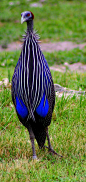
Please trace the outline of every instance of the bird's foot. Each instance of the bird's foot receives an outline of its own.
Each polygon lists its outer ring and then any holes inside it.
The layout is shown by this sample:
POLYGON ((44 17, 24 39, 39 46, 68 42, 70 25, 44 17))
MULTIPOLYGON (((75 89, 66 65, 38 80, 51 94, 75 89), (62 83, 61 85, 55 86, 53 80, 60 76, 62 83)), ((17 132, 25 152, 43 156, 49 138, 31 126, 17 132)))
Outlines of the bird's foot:
POLYGON ((54 151, 53 148, 48 148, 50 147, 44 146, 49 149, 47 150, 54 155, 57 155, 62 158, 63 156, 54 151))
POLYGON ((63 156, 59 154, 55 151, 54 152, 53 148, 50 148, 49 151, 51 153, 54 155, 57 155, 62 158, 63 156))
POLYGON ((36 160, 37 158, 37 156, 35 155, 33 155, 33 160, 36 160))

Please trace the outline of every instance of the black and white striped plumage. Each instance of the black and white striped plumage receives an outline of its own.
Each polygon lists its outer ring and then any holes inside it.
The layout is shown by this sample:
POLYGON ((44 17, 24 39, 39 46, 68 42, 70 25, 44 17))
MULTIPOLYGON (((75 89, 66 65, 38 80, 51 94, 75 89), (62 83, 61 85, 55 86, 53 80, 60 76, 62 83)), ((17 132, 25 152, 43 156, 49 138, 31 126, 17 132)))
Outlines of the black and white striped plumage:
MULTIPOLYGON (((24 36, 24 41, 20 57, 19 58, 18 62, 15 68, 12 80, 12 99, 15 106, 18 117, 21 122, 28 130, 30 134, 31 143, 32 143, 33 154, 33 158, 35 158, 36 157, 34 143, 34 137, 35 137, 40 147, 43 147, 45 142, 46 137, 46 135, 49 140, 48 132, 47 128, 51 121, 53 109, 54 109, 55 100, 55 96, 54 87, 50 70, 43 54, 38 43, 38 37, 34 31, 33 30, 33 20, 34 16, 32 12, 26 11, 28 12, 24 12, 20 15, 22 16, 21 20, 22 22, 26 21, 27 23, 27 30, 25 38, 24 36)), ((50 141, 49 142, 49 148, 51 148, 50 141)))

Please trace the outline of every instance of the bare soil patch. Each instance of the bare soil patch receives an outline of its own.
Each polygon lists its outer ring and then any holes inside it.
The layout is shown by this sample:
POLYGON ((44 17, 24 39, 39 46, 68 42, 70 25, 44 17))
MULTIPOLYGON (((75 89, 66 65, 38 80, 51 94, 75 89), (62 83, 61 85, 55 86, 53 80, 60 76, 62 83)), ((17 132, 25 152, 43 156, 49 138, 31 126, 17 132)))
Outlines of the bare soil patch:
MULTIPOLYGON (((51 43, 52 42, 46 43, 41 43, 40 41, 40 44, 42 51, 51 52, 57 51, 61 51, 70 50, 76 48, 83 49, 84 47, 85 45, 86 47, 86 43, 81 44, 77 44, 69 41, 65 41, 61 42, 57 42, 51 43)), ((20 50, 22 46, 22 43, 17 41, 18 42, 12 42, 10 45, 9 43, 6 49, 2 48, 2 46, 0 46, 0 52, 5 51, 9 51, 20 50)))
POLYGON ((75 48, 83 49, 84 47, 85 45, 86 47, 86 43, 81 44, 77 44, 69 41, 63 41, 65 42, 61 42, 47 43, 41 43, 40 46, 41 44, 41 49, 44 51, 50 52, 59 51, 63 51, 68 50, 68 51, 75 48))
POLYGON ((51 70, 55 71, 64 72, 62 73, 66 72, 66 70, 70 71, 81 72, 86 72, 86 65, 84 65, 81 63, 80 62, 72 64, 69 64, 65 62, 64 65, 55 65, 50 67, 51 70))
MULTIPOLYGON (((86 43, 81 44, 77 44, 69 41, 63 41, 65 42, 61 42, 47 43, 43 43, 41 42, 40 44, 42 51, 51 52, 57 51, 61 51, 68 50, 68 51, 75 48, 83 49, 84 47, 85 45, 86 47, 86 43)), ((83 63, 78 63, 70 64, 66 63, 63 65, 56 65, 49 68, 55 71, 64 72, 68 69, 70 71, 85 72, 86 70, 86 65, 81 64, 83 63)), ((0 52, 5 51, 9 51, 20 50, 22 47, 22 43, 17 41, 18 42, 14 42, 10 44, 9 43, 6 49, 3 49, 0 45, 0 52)))

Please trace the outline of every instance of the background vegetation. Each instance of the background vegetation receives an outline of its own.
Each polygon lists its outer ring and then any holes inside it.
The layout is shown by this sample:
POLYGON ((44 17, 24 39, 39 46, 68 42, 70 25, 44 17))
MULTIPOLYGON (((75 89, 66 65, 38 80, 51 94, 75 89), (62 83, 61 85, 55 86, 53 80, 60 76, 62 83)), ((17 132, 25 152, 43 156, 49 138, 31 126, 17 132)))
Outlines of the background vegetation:
MULTIPOLYGON (((0 175, 1 173, 0 180, 2 182, 14 182, 18 181, 23 182, 36 182, 40 181, 47 182, 45 181, 54 182, 58 181, 62 182, 68 181, 66 182, 86 181, 86 158, 85 147, 86 139, 85 141, 86 125, 86 99, 85 95, 69 97, 65 98, 64 94, 61 98, 56 97, 56 102, 52 120, 49 130, 51 142, 53 147, 59 154, 63 155, 63 158, 61 159, 48 153, 47 149, 44 151, 39 149, 37 144, 35 140, 36 151, 38 158, 37 162, 32 160, 32 152, 28 132, 20 123, 15 112, 11 97, 11 93, 10 84, 6 88, 4 85, 0 87, 0 135, 1 133, 0 142, 0 175)), ((20 24, 20 18, 21 12, 26 10, 30 10, 34 13, 35 17, 34 21, 34 25, 40 35, 42 42, 65 41, 63 40, 73 41, 79 43, 86 42, 86 1, 80 0, 81 1, 73 0, 69 1, 61 0, 63 1, 55 0, 46 0, 41 3, 42 7, 31 7, 32 3, 37 2, 39 3, 39 1, 17 0, 13 1, 7 0, 2 0, 0 3, 0 44, 2 47, 6 46, 11 42, 16 41, 20 41, 21 36, 26 28, 26 24, 20 24)), ((53 81, 65 87, 77 90, 86 90, 86 73, 69 72, 67 69, 65 73, 61 73, 52 71, 53 81)), ((84 64, 86 63, 86 46, 83 50, 75 49, 68 51, 62 51, 51 53, 43 53, 48 61, 49 66, 66 62, 70 63, 81 62, 84 64)), ((12 78, 12 75, 20 54, 20 51, 7 52, 3 51, 5 52, 0 53, 0 82, 4 78, 8 78, 10 83, 12 78)))
MULTIPOLYGON (((4 0, 0 1, 0 22, 1 20, 0 27, 0 39, 2 44, 6 43, 7 44, 10 42, 15 41, 19 41, 17 40, 21 39, 21 35, 24 33, 24 29, 26 29, 26 24, 22 24, 21 26, 20 22, 21 12, 28 10, 32 11, 33 12, 35 17, 34 22, 35 29, 39 31, 38 32, 41 37, 41 39, 49 41, 60 41, 67 40, 81 42, 85 42, 86 40, 86 1, 81 0, 77 1, 70 1, 60 0, 62 1, 56 0, 45 0, 42 4, 41 2, 42 7, 32 7, 32 3, 37 2, 39 3, 39 1, 35 1, 31 0, 32 1, 24 0, 17 0, 13 1, 7 0, 4 0)), ((40 6, 40 4, 37 5, 40 6)))

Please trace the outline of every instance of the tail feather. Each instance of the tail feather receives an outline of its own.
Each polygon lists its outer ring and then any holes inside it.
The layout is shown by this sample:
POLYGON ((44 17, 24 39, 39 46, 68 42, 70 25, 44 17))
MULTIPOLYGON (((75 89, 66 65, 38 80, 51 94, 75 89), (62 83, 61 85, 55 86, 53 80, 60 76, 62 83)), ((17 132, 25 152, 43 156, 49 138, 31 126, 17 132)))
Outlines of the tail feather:
POLYGON ((39 146, 41 149, 44 145, 46 137, 46 133, 45 129, 41 123, 34 123, 32 122, 30 123, 34 134, 35 138, 36 139, 39 146))

